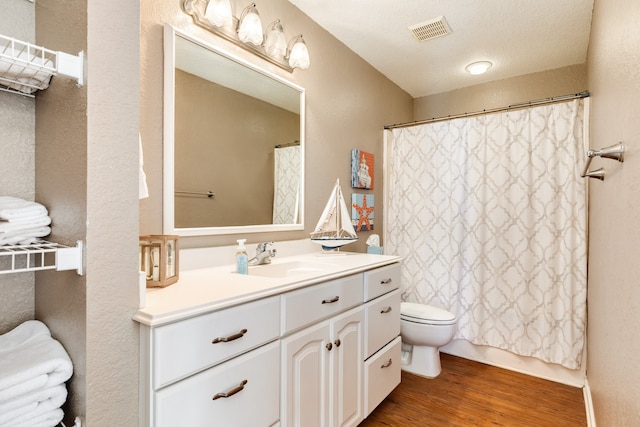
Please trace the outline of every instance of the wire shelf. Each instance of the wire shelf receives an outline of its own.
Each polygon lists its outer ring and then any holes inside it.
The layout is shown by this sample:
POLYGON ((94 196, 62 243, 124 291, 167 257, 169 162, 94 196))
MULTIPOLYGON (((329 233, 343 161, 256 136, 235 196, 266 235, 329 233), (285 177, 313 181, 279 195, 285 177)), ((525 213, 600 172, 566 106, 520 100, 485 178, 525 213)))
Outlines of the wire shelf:
POLYGON ((37 91, 48 88, 52 76, 58 74, 75 79, 78 85, 83 85, 83 52, 76 56, 52 50, 0 34, 0 90, 31 96, 37 91))
POLYGON ((82 275, 82 251, 83 243, 79 240, 74 248, 42 240, 40 240, 28 245, 14 245, 0 246, 0 274, 25 272, 47 270, 75 270, 80 275, 82 275))

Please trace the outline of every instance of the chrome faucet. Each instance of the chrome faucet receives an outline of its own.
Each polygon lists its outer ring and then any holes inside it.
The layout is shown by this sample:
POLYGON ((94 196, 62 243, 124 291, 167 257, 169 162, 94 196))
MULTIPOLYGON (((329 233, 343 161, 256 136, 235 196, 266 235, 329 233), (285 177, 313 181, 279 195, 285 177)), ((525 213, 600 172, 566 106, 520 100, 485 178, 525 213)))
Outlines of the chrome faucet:
POLYGON ((265 242, 257 245, 256 250, 256 254, 253 258, 249 260, 249 265, 262 265, 271 263, 271 258, 276 256, 276 248, 268 249, 269 245, 273 245, 273 242, 265 242))

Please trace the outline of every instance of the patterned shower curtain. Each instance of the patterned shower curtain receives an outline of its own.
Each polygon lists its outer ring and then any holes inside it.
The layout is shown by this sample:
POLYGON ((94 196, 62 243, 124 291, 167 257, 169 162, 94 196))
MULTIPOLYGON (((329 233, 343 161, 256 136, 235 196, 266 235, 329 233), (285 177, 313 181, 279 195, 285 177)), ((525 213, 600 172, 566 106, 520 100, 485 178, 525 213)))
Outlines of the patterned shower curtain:
POLYGON ((403 257, 403 300, 434 305, 453 311, 459 319, 456 339, 464 339, 475 344, 492 346, 573 369, 579 369, 585 340, 587 236, 586 180, 579 176, 585 160, 584 99, 395 129, 387 132, 387 190, 385 240, 386 251, 403 257))
POLYGON ((299 223, 299 201, 300 191, 301 149, 299 145, 296 146, 276 147, 274 151, 274 191, 273 214, 273 224, 294 224, 299 223))

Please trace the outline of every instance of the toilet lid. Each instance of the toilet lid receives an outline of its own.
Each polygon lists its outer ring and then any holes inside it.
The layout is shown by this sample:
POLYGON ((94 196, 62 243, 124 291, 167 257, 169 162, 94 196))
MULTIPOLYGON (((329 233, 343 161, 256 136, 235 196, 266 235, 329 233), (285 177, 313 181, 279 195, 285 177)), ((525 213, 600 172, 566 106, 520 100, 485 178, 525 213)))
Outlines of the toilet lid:
POLYGON ((428 305, 416 303, 402 302, 401 305, 401 315, 404 319, 422 323, 431 323, 448 324, 453 323, 457 320, 454 314, 444 309, 428 305))

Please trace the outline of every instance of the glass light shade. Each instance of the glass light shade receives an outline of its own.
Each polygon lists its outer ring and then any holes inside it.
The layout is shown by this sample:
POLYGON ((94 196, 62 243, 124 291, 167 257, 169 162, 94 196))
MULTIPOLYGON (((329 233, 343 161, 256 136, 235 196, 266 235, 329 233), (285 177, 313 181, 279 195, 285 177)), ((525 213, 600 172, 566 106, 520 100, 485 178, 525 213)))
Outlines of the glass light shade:
POLYGON ((231 7, 229 0, 209 0, 206 7, 205 12, 205 18, 214 25, 218 27, 231 26, 233 21, 231 7))
POLYGON ((241 18, 238 30, 238 36, 241 41, 245 43, 251 43, 257 46, 261 45, 263 41, 263 31, 262 26, 258 12, 254 4, 250 4, 243 12, 243 16, 241 18))
POLYGON ((484 73, 490 69, 492 65, 492 63, 488 61, 478 61, 480 62, 475 62, 468 65, 464 69, 473 75, 479 75, 484 73))
POLYGON ((310 64, 309 53, 303 38, 301 35, 295 37, 296 41, 290 51, 288 61, 291 68, 296 68, 307 69, 310 64))
POLYGON ((268 33, 266 39, 264 46, 266 53, 270 56, 277 59, 281 59, 285 56, 287 48, 286 40, 283 32, 283 28, 279 20, 278 20, 270 25, 271 28, 268 33))

